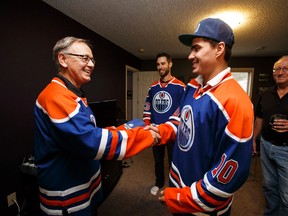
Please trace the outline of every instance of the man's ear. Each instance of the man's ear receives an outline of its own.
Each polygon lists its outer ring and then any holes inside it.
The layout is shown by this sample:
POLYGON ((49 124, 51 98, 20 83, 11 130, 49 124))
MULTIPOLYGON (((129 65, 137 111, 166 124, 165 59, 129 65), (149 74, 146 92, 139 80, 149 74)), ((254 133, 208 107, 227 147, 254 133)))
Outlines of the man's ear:
POLYGON ((173 64, 171 60, 169 63, 169 67, 171 68, 173 64))
POLYGON ((217 57, 219 57, 221 55, 223 55, 221 54, 225 52, 225 46, 226 46, 224 42, 219 42, 217 45, 216 50, 217 48, 216 53, 217 57))
POLYGON ((58 60, 61 66, 65 68, 69 67, 68 66, 66 60, 66 56, 64 54, 60 53, 58 55, 58 60))

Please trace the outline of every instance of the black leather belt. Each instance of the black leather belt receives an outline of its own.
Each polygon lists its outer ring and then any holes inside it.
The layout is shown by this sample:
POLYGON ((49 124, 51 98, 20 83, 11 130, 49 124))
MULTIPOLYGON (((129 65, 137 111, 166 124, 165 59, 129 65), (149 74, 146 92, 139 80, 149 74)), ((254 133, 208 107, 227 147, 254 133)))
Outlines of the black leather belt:
POLYGON ((288 142, 279 142, 272 140, 268 141, 270 142, 274 145, 279 146, 288 146, 288 142))

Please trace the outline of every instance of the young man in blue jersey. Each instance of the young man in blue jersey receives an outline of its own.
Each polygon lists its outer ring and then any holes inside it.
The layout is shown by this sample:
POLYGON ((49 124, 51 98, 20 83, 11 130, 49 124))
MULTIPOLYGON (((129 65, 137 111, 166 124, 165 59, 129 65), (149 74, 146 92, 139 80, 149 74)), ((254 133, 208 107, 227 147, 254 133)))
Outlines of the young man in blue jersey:
POLYGON ((254 136, 253 149, 256 153, 256 140, 260 135, 260 153, 263 176, 263 190, 266 201, 266 206, 264 214, 266 216, 277 216, 288 215, 288 117, 288 55, 282 57, 275 62, 273 69, 273 75, 276 85, 270 88, 262 94, 257 105, 255 114, 256 118, 254 128, 254 136), (282 117, 276 118, 280 113, 282 117))
POLYGON ((87 40, 73 37, 65 37, 57 42, 53 49, 53 58, 57 67, 58 72, 52 80, 39 95, 34 108, 35 126, 35 160, 38 171, 37 175, 39 186, 40 208, 43 215, 48 215, 95 216, 97 213, 97 206, 101 201, 102 197, 101 180, 100 159, 109 160, 121 160, 136 154, 145 148, 152 146, 159 137, 156 133, 143 130, 143 128, 137 128, 126 130, 118 130, 114 127, 108 128, 101 128, 97 127, 97 120, 94 116, 92 111, 89 107, 83 91, 81 90, 81 86, 91 80, 91 75, 93 71, 95 62, 91 48, 87 40))
MULTIPOLYGON (((183 82, 175 78, 171 73, 172 64, 172 59, 170 55, 166 53, 159 53, 156 57, 157 69, 161 78, 152 83, 148 91, 144 107, 143 118, 146 125, 152 124, 157 125, 166 122, 169 118, 179 106, 180 100, 185 90, 185 86, 183 82)), ((151 194, 156 195, 160 188, 164 186, 165 181, 164 172, 165 174, 164 167, 165 149, 167 148, 169 168, 171 163, 173 150, 174 142, 170 142, 165 145, 155 146, 152 147, 155 165, 155 174, 156 178, 155 185, 151 189, 151 194)))
POLYGON ((231 50, 234 43, 234 35, 232 30, 226 23, 219 19, 208 18, 201 21, 193 34, 180 35, 179 40, 185 45, 191 47, 191 52, 188 58, 192 63, 192 72, 198 76, 187 84, 185 95, 181 101, 179 110, 171 117, 168 122, 157 127, 147 126, 147 127, 160 133, 161 137, 160 143, 165 144, 175 139, 175 143, 169 178, 169 187, 165 188, 159 200, 165 202, 170 211, 176 215, 219 215, 226 216, 230 215, 233 198, 233 194, 243 185, 249 175, 251 158, 253 126, 253 107, 249 97, 242 88, 232 76, 228 64, 231 54, 231 50))

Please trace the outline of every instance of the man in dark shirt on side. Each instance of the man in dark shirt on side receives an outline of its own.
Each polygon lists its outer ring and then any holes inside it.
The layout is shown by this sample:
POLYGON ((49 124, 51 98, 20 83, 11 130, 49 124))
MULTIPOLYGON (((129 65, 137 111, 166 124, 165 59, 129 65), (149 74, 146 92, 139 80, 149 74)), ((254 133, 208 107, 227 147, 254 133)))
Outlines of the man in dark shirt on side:
POLYGON ((263 190, 267 205, 264 214, 266 216, 277 216, 288 215, 288 165, 288 122, 287 118, 288 114, 288 56, 283 56, 274 64, 273 71, 273 77, 276 83, 276 85, 261 95, 255 114, 256 114, 256 118, 254 128, 254 134, 253 151, 256 152, 256 139, 261 133, 260 142, 260 153, 263 175, 263 183, 264 185, 263 190))

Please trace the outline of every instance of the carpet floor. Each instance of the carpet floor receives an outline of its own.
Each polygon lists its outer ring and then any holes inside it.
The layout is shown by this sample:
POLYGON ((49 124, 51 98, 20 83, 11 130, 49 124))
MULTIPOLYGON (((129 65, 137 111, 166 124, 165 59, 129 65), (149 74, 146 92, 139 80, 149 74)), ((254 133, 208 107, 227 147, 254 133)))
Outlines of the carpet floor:
MULTIPOLYGON (((154 172, 154 162, 151 148, 145 150, 133 157, 124 161, 130 167, 123 168, 123 172, 117 184, 111 193, 101 205, 98 209, 98 216, 170 216, 172 215, 166 206, 160 203, 158 200, 159 193, 155 196, 150 193, 150 189, 154 186, 155 177, 154 172)), ((260 160, 258 156, 252 158, 251 169, 250 176, 246 182, 235 194, 234 203, 233 201, 231 216, 259 216, 263 214, 265 203, 264 197, 262 191, 262 176, 260 160)), ((165 187, 168 183, 168 161, 166 165, 166 174, 167 178, 165 187)))

